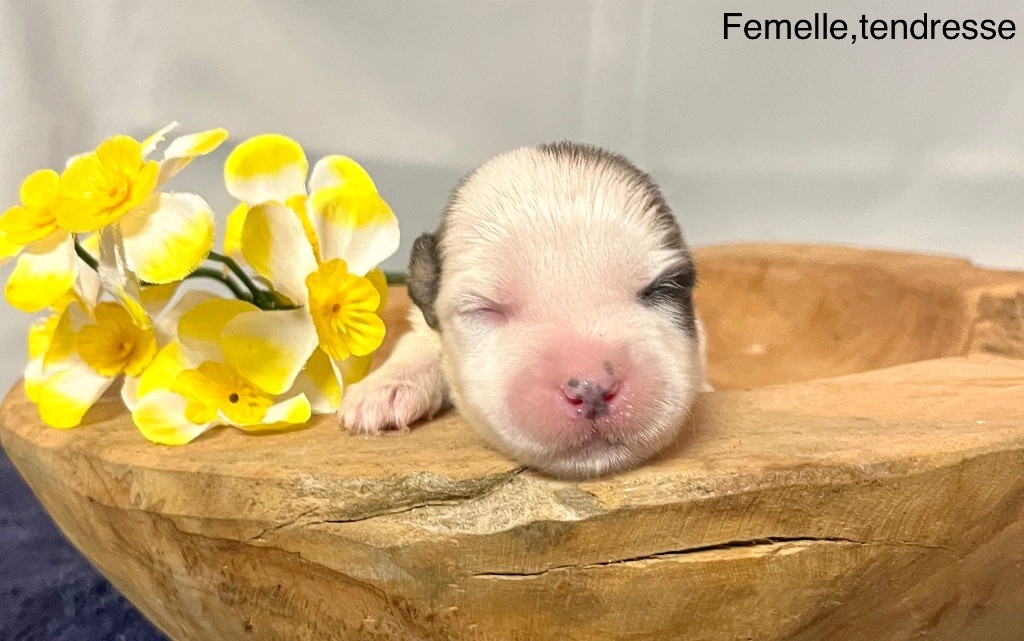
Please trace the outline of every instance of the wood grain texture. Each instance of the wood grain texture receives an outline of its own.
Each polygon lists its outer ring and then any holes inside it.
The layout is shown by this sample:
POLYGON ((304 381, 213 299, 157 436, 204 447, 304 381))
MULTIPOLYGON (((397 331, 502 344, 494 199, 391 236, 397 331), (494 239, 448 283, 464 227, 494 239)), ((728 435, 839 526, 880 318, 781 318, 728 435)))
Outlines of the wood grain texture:
MULTIPOLYGON (((346 435, 329 416, 295 432, 258 437, 223 428, 181 448, 156 447, 142 440, 114 399, 103 400, 77 431, 44 428, 18 385, 5 400, 0 435, 7 452, 67 536, 170 637, 183 640, 252 639, 542 640, 546 639, 977 640, 1022 638, 1024 542, 1024 273, 982 271, 961 260, 830 247, 726 246, 699 250, 698 310, 708 326, 712 379, 723 390, 700 397, 688 434, 656 461, 634 472, 586 482, 555 481, 534 474, 482 446, 455 414, 447 414, 401 437, 363 438, 346 435)), ((407 299, 396 290, 389 313, 401 315, 407 299)))

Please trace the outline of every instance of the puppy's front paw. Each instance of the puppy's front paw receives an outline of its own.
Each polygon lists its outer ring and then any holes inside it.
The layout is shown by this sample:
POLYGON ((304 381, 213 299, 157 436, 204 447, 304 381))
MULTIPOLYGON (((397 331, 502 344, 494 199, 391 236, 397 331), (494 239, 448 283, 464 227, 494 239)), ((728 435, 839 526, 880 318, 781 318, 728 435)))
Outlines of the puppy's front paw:
POLYGON ((407 430, 411 424, 420 419, 432 417, 440 408, 443 401, 442 394, 416 378, 389 378, 377 379, 372 377, 345 390, 338 414, 340 424, 354 434, 375 435, 387 430, 407 430))

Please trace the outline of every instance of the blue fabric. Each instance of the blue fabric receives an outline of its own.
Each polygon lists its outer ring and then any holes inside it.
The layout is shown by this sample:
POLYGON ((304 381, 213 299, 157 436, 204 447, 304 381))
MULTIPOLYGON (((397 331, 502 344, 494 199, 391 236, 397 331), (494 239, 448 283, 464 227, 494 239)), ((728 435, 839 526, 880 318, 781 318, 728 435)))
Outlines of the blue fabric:
POLYGON ((62 536, 15 470, 7 457, 0 450, 0 641, 165 641, 164 637, 81 556, 62 536))

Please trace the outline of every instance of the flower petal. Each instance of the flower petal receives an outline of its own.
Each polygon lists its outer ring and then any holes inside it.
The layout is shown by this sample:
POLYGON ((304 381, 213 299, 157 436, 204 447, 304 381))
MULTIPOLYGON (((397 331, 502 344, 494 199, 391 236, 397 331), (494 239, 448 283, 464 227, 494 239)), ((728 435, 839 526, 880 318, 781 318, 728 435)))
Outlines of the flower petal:
POLYGON ((21 203, 31 209, 37 210, 51 207, 59 196, 59 174, 51 169, 43 169, 34 172, 24 179, 20 187, 19 196, 21 203))
POLYGON ((323 158, 314 166, 309 183, 309 192, 313 193, 323 188, 330 187, 343 187, 350 190, 362 191, 377 194, 377 189, 371 177, 357 162, 348 157, 337 155, 331 155, 323 158))
POLYGON ((153 326, 153 322, 140 301, 134 297, 114 292, 115 297, 131 319, 134 325, 140 329, 152 332, 153 326))
POLYGON ((56 218, 61 227, 77 233, 96 231, 117 220, 147 199, 155 188, 160 166, 156 161, 143 162, 139 143, 125 136, 118 136, 103 142, 95 152, 77 157, 68 165, 60 179, 61 200, 57 203, 56 218))
POLYGON ((59 196, 59 176, 54 170, 44 169, 34 172, 24 179, 20 188, 21 205, 10 207, 0 218, 0 232, 4 233, 7 240, 13 244, 24 245, 46 237, 56 229, 55 206, 59 196))
POLYGON ((76 337, 81 328, 90 323, 92 319, 77 301, 73 301, 59 313, 43 358, 43 372, 48 374, 65 369, 83 362, 76 352, 76 337))
POLYGON ((75 283, 77 272, 77 260, 71 235, 59 229, 49 236, 26 247, 21 254, 5 288, 6 297, 12 306, 24 312, 35 312, 52 305, 69 292, 75 283))
POLYGON ((298 305, 302 305, 306 299, 305 277, 317 268, 316 260, 300 220, 292 209, 277 203, 266 203, 251 208, 246 216, 241 235, 241 248, 246 261, 258 274, 271 282, 276 290, 298 305))
POLYGON ((305 181, 309 166, 304 152, 299 144, 290 138, 275 134, 265 134, 250 139, 237 146, 229 156, 225 165, 225 181, 229 193, 237 199, 250 204, 256 204, 273 201, 284 203, 289 197, 305 193, 305 181))
POLYGON ((65 429, 78 426, 86 413, 112 383, 113 379, 98 374, 82 362, 78 362, 67 369, 49 376, 38 391, 38 407, 40 416, 45 423, 53 427, 65 429))
POLYGON ((145 139, 141 144, 142 153, 144 157, 149 156, 165 138, 168 133, 177 127, 179 123, 175 122, 170 123, 145 139))
POLYGON ((388 290, 388 286, 386 274, 380 268, 376 268, 369 271, 364 277, 371 282, 381 298, 376 310, 377 314, 381 314, 387 305, 388 290))
POLYGON ((317 345, 317 334, 305 309, 288 310, 247 312, 235 316, 224 326, 220 341, 225 360, 243 377, 266 392, 273 394, 282 394, 290 389, 299 373, 306 364, 317 345))
POLYGON ((331 413, 337 410, 340 404, 342 392, 342 386, 329 358, 321 349, 316 349, 296 379, 292 391, 302 393, 308 398, 313 412, 317 414, 331 413))
POLYGON ((30 359, 41 359, 45 354, 53 340, 53 336, 56 331, 60 316, 61 315, 56 313, 49 316, 38 318, 30 325, 27 338, 27 353, 30 359))
POLYGON ((94 154, 94 151, 90 150, 90 151, 83 152, 70 156, 67 160, 64 168, 65 170, 78 161, 83 158, 94 154))
POLYGON ((244 301, 233 299, 212 298, 195 305, 182 314, 177 326, 177 334, 182 344, 185 357, 195 363, 224 360, 220 342, 220 337, 226 325, 238 315, 260 310, 256 306, 244 301))
POLYGON ((214 219, 210 206, 200 196, 184 193, 154 193, 140 206, 131 211, 121 219, 121 224, 128 267, 143 280, 153 283, 168 283, 182 279, 201 265, 213 247, 214 237, 214 219))
POLYGON ((6 210, 0 218, 0 231, 9 242, 22 246, 40 239, 51 233, 58 227, 54 218, 47 219, 38 212, 19 205, 15 205, 6 210))
MULTIPOLYGON (((171 305, 163 309, 154 319, 154 326, 159 344, 166 344, 177 339, 179 321, 184 314, 201 303, 215 299, 222 300, 212 292, 201 290, 189 290, 184 292, 182 296, 171 305)), ((145 294, 147 288, 142 291, 145 294)))
POLYGON ((24 388, 26 396, 32 403, 38 404, 40 392, 48 377, 43 371, 42 365, 43 361, 42 358, 30 359, 24 371, 23 376, 24 388))
POLYGON ((165 310, 176 293, 180 284, 176 282, 159 285, 153 285, 146 287, 141 290, 140 302, 143 308, 150 318, 155 318, 165 310))
POLYGON ((246 203, 241 203, 232 210, 229 214, 226 221, 223 245, 225 254, 240 264, 245 262, 242 252, 241 244, 242 230, 250 207, 246 203))
POLYGON ((140 376, 129 379, 137 381, 136 393, 139 398, 159 389, 170 389, 177 376, 188 367, 183 354, 181 344, 175 340, 160 350, 149 365, 140 376))
POLYGON ((165 151, 164 159, 185 158, 193 158, 209 154, 219 147, 228 137, 228 132, 222 128, 217 128, 183 136, 174 140, 165 151))
POLYGON ((94 323, 87 324, 77 333, 75 344, 78 355, 95 371, 112 379, 122 373, 133 376, 139 375, 152 360, 157 350, 155 336, 147 317, 145 326, 137 325, 135 317, 124 307, 114 302, 103 302, 98 305, 93 313, 94 323))
POLYGON ((31 324, 28 333, 27 352, 29 357, 29 361, 24 372, 24 381, 26 396, 34 403, 38 403, 39 393, 48 376, 63 370, 66 366, 53 367, 44 372, 45 357, 51 346, 60 318, 61 314, 55 313, 47 317, 38 319, 31 324))
POLYGON ((21 252, 23 246, 14 243, 9 240, 4 232, 0 229, 0 265, 4 264, 19 253, 21 252))
POLYGON ((319 240, 312 222, 309 216, 308 205, 308 197, 304 195, 291 197, 286 204, 294 213, 299 220, 302 226, 315 258, 318 264, 322 259, 319 249, 319 240))
POLYGON ((264 417, 260 423, 255 424, 241 425, 226 420, 224 421, 247 432, 278 430, 291 426, 303 424, 309 420, 312 414, 310 402, 303 393, 275 404, 268 408, 264 417))
POLYGON ((56 216, 59 224, 67 230, 79 232, 95 231, 108 222, 106 217, 100 218, 95 215, 98 210, 114 206, 106 195, 114 188, 105 172, 102 164, 94 152, 76 156, 70 161, 60 179, 60 188, 63 199, 57 209, 56 216))
POLYGON ((385 325, 376 310, 380 307, 380 293, 369 279, 348 273, 344 260, 334 259, 323 264, 306 279, 309 292, 308 311, 318 335, 321 348, 334 360, 343 360, 352 355, 368 355, 381 346, 385 333, 385 325))
POLYGON ((91 268, 82 260, 78 257, 77 262, 77 281, 74 287, 75 291, 87 308, 91 310, 99 303, 102 292, 102 283, 97 272, 91 268))
POLYGON ((174 140, 167 148, 164 153, 164 159, 161 163, 158 184, 163 184, 176 175, 197 157, 209 154, 222 144, 228 137, 228 132, 224 129, 219 128, 180 137, 174 140))
POLYGON ((127 409, 131 412, 137 407, 140 394, 138 393, 139 383, 139 377, 125 377, 122 384, 121 391, 121 397, 127 409))
POLYGON ((214 422, 197 424, 186 419, 185 412, 189 402, 180 395, 164 390, 157 390, 140 398, 132 413, 133 421, 145 438, 155 443, 167 445, 183 445, 193 440, 213 426, 214 422))
POLYGON ((153 392, 160 390, 166 391, 170 389, 177 376, 188 367, 179 342, 173 341, 160 350, 143 372, 138 376, 127 376, 122 386, 121 395, 126 407, 131 411, 135 410, 141 398, 153 392))
POLYGON ((96 151, 96 156, 103 165, 108 168, 120 168, 135 165, 142 159, 142 145, 133 138, 125 135, 115 135, 101 142, 96 151))
POLYGON ((343 186, 323 188, 313 193, 310 199, 312 217, 321 245, 323 261, 339 258, 345 259, 351 272, 361 277, 397 251, 400 239, 398 220, 385 201, 375 192, 350 189, 343 186))

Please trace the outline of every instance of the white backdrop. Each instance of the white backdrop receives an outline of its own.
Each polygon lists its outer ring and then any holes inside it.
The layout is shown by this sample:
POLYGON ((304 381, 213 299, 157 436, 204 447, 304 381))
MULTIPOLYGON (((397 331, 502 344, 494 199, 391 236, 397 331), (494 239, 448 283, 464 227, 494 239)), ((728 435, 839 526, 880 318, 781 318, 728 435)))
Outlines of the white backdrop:
MULTIPOLYGON (((0 205, 14 204, 20 179, 34 168, 62 165, 65 158, 116 132, 143 135, 173 119, 188 131, 224 125, 237 140, 271 130, 297 138, 313 159, 331 151, 352 155, 368 167, 403 224, 403 249, 387 266, 401 269, 414 236, 436 225, 439 209, 458 176, 493 153, 526 143, 573 137, 627 153, 660 180, 692 246, 734 240, 829 241, 963 254, 987 265, 1024 267, 1024 215, 1024 8, 1016 0, 926 3, 931 17, 1014 18, 1021 33, 1010 42, 778 42, 722 40, 722 11, 743 11, 748 17, 809 18, 822 3, 783 1, 726 4, 675 0, 388 1, 188 0, 0 0, 0 205)), ((0 385, 10 385, 23 362, 26 317, 4 306, 0 314, 0 385)), ((224 153, 195 163, 175 186, 200 192, 224 215, 231 204, 219 180, 224 153)), ((926 8, 891 8, 897 3, 854 1, 828 11, 852 22, 864 12, 873 17, 914 19, 926 8)))

